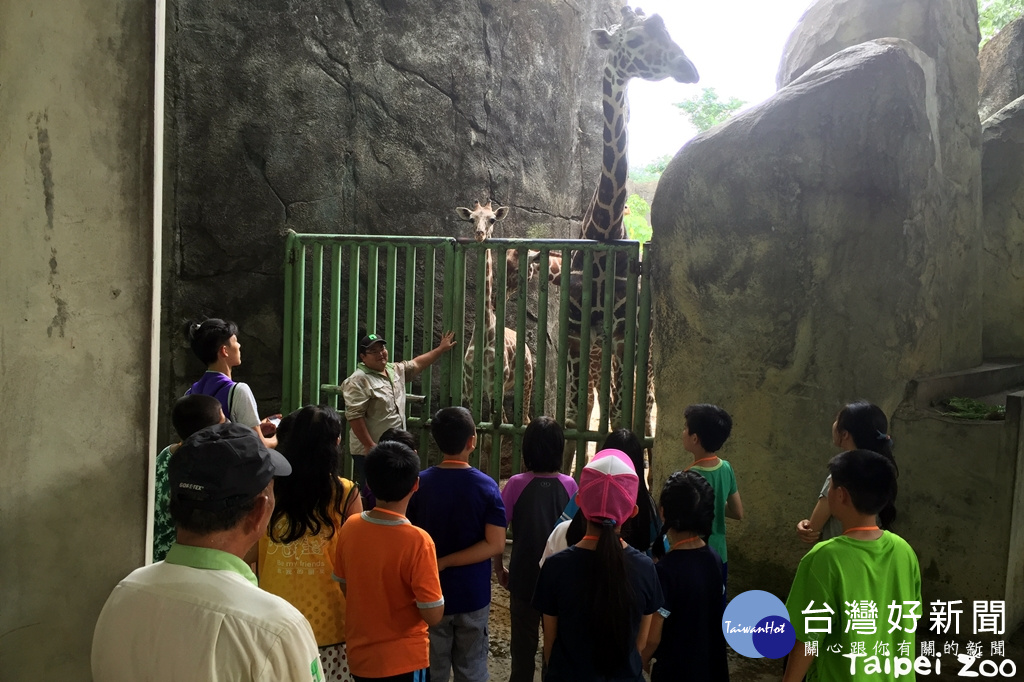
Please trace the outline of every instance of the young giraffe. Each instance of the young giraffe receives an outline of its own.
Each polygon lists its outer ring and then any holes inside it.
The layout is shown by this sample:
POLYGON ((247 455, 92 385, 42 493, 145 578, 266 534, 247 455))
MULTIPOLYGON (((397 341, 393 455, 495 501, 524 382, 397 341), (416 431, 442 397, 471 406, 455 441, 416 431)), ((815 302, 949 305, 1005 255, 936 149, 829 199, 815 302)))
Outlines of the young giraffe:
MULTIPOLYGON (((629 80, 636 77, 656 82, 670 76, 680 83, 696 83, 699 77, 695 67, 670 37, 660 16, 645 17, 642 11, 624 7, 622 11, 622 23, 608 30, 594 30, 593 36, 598 47, 609 51, 604 68, 603 85, 604 144, 600 180, 583 219, 581 238, 602 241, 627 239, 623 223, 626 199, 628 110, 626 88, 629 80)), ((627 277, 626 255, 620 253, 615 257, 595 256, 593 266, 592 308, 587 323, 590 328, 591 347, 585 351, 589 366, 587 373, 591 390, 602 352, 604 314, 613 315, 612 396, 610 422, 616 425, 622 409, 621 381, 627 277), (604 310, 605 288, 610 284, 614 289, 613 310, 604 310)), ((570 291, 568 366, 566 414, 567 428, 576 426, 579 410, 574 389, 581 375, 581 349, 583 253, 578 251, 573 254, 570 265, 570 291)), ((647 401, 648 405, 647 430, 651 430, 650 415, 654 393, 652 368, 648 362, 647 401)), ((583 414, 589 416, 590 398, 583 414)))
MULTIPOLYGON (((485 295, 483 357, 481 382, 481 391, 484 398, 489 398, 493 407, 496 402, 501 405, 501 416, 503 424, 507 422, 504 410, 504 394, 513 391, 515 386, 517 332, 502 325, 503 335, 503 395, 493 396, 498 321, 495 312, 493 260, 492 253, 488 248, 485 252, 485 295)), ((495 223, 505 218, 509 207, 492 208, 491 201, 482 206, 476 201, 472 210, 464 207, 457 207, 456 212, 462 220, 473 222, 476 242, 482 242, 491 237, 495 223)), ((524 360, 522 371, 524 380, 523 397, 523 423, 529 422, 528 413, 533 391, 534 359, 529 347, 524 345, 524 360)), ((474 378, 475 338, 475 326, 465 352, 463 392, 464 401, 472 396, 474 378)))

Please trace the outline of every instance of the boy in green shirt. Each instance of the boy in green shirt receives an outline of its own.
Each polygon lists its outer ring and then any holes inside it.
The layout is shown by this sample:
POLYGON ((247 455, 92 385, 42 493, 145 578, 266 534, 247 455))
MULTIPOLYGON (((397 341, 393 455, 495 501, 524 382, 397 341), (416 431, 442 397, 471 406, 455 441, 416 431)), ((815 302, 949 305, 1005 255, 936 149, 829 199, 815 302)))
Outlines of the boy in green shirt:
POLYGON ((865 450, 854 450, 834 456, 829 464, 832 479, 827 498, 833 515, 842 523, 843 534, 814 546, 800 562, 786 605, 792 621, 797 640, 788 660, 783 682, 798 682, 806 675, 806 681, 858 680, 869 681, 914 680, 915 633, 921 614, 921 579, 917 557, 907 542, 895 534, 878 529, 875 516, 888 503, 896 499, 896 470, 884 456, 865 450))

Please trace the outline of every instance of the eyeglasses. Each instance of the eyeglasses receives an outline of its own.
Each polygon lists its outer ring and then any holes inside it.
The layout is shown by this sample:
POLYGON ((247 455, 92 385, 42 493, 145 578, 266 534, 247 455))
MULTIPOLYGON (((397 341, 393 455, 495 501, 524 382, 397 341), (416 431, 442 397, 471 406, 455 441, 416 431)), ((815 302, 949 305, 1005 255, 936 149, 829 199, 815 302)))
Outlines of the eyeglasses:
POLYGON ((382 346, 376 350, 372 350, 368 349, 363 351, 362 354, 364 355, 381 356, 387 352, 386 346, 382 346))

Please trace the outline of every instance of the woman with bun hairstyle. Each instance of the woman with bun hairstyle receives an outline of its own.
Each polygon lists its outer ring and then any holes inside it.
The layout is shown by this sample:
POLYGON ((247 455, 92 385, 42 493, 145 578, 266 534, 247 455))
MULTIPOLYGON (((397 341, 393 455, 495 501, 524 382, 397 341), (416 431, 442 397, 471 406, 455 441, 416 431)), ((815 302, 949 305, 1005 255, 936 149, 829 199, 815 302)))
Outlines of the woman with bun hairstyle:
POLYGON ((533 601, 534 608, 543 613, 545 682, 582 682, 611 680, 637 682, 643 679, 641 651, 645 646, 652 616, 662 605, 662 593, 651 559, 624 542, 619 535, 622 524, 637 513, 636 499, 639 482, 632 462, 623 451, 609 449, 600 451, 581 472, 577 501, 587 522, 586 534, 578 543, 548 558, 541 568, 533 601))
MULTIPOLYGON (((888 433, 888 422, 884 412, 878 406, 866 401, 856 401, 848 404, 840 410, 832 426, 833 445, 843 451, 860 449, 873 451, 886 457, 898 471, 892 448, 892 440, 888 433)), ((827 497, 831 479, 828 475, 810 518, 801 520, 796 527, 798 536, 808 544, 842 535, 842 525, 832 516, 827 497)), ((896 517, 896 508, 891 500, 878 514, 879 526, 889 531, 896 517)))
POLYGON ((230 421, 254 428, 263 438, 269 447, 276 447, 275 426, 267 419, 261 422, 253 393, 247 384, 232 380, 232 370, 241 364, 241 345, 237 339, 238 329, 235 323, 217 318, 210 318, 201 322, 190 321, 185 324, 184 332, 194 354, 208 368, 203 376, 191 386, 185 395, 207 395, 216 398, 221 404, 225 416, 230 421))

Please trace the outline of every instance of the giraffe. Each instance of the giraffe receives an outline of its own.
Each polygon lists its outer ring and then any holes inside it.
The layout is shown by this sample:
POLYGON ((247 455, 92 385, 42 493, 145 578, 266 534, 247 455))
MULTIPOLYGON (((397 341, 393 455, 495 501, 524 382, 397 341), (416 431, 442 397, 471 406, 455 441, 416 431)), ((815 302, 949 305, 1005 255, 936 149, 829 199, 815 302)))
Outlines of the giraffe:
MULTIPOLYGON (((645 17, 642 11, 623 7, 621 24, 606 30, 598 29, 591 32, 597 46, 608 51, 603 74, 603 152, 600 178, 592 199, 585 212, 580 237, 605 242, 628 238, 622 221, 626 210, 627 148, 627 129, 628 109, 626 89, 629 80, 636 77, 656 82, 670 76, 680 83, 696 83, 699 78, 697 71, 679 46, 672 41, 660 16, 645 17)), ((587 323, 591 334, 591 348, 581 349, 583 253, 577 250, 572 256, 570 264, 570 291, 568 361, 568 386, 575 387, 579 381, 584 353, 588 360, 587 377, 591 395, 602 352, 604 315, 613 315, 613 338, 611 423, 616 424, 622 409, 621 381, 627 279, 626 256, 622 253, 613 258, 595 256, 593 264, 592 309, 587 323), (604 310, 605 286, 614 286, 613 310, 604 310)), ((586 429, 585 418, 580 421, 576 390, 569 389, 566 404, 566 426, 586 429)), ((652 370, 650 361, 647 368, 648 433, 651 429, 650 414, 654 395, 652 370)), ((587 398, 583 415, 589 415, 591 398, 587 398)))
MULTIPOLYGON (((493 396, 498 321, 495 312, 493 257, 489 248, 485 253, 485 294, 483 356, 481 383, 482 396, 490 399, 492 406, 500 403, 502 423, 506 422, 503 397, 505 393, 513 391, 516 368, 517 332, 502 325, 503 333, 503 393, 499 396, 493 396)), ((508 206, 493 208, 490 200, 485 206, 476 201, 472 210, 464 207, 457 207, 456 212, 462 220, 473 222, 476 242, 482 242, 491 237, 495 223, 505 218, 509 210, 508 206)), ((523 422, 529 422, 528 411, 532 397, 534 368, 534 359, 529 347, 524 345, 524 360, 522 371, 524 379, 523 400, 523 422)), ((463 393, 464 399, 472 395, 474 376, 474 362, 476 347, 476 326, 465 351, 463 393)))

